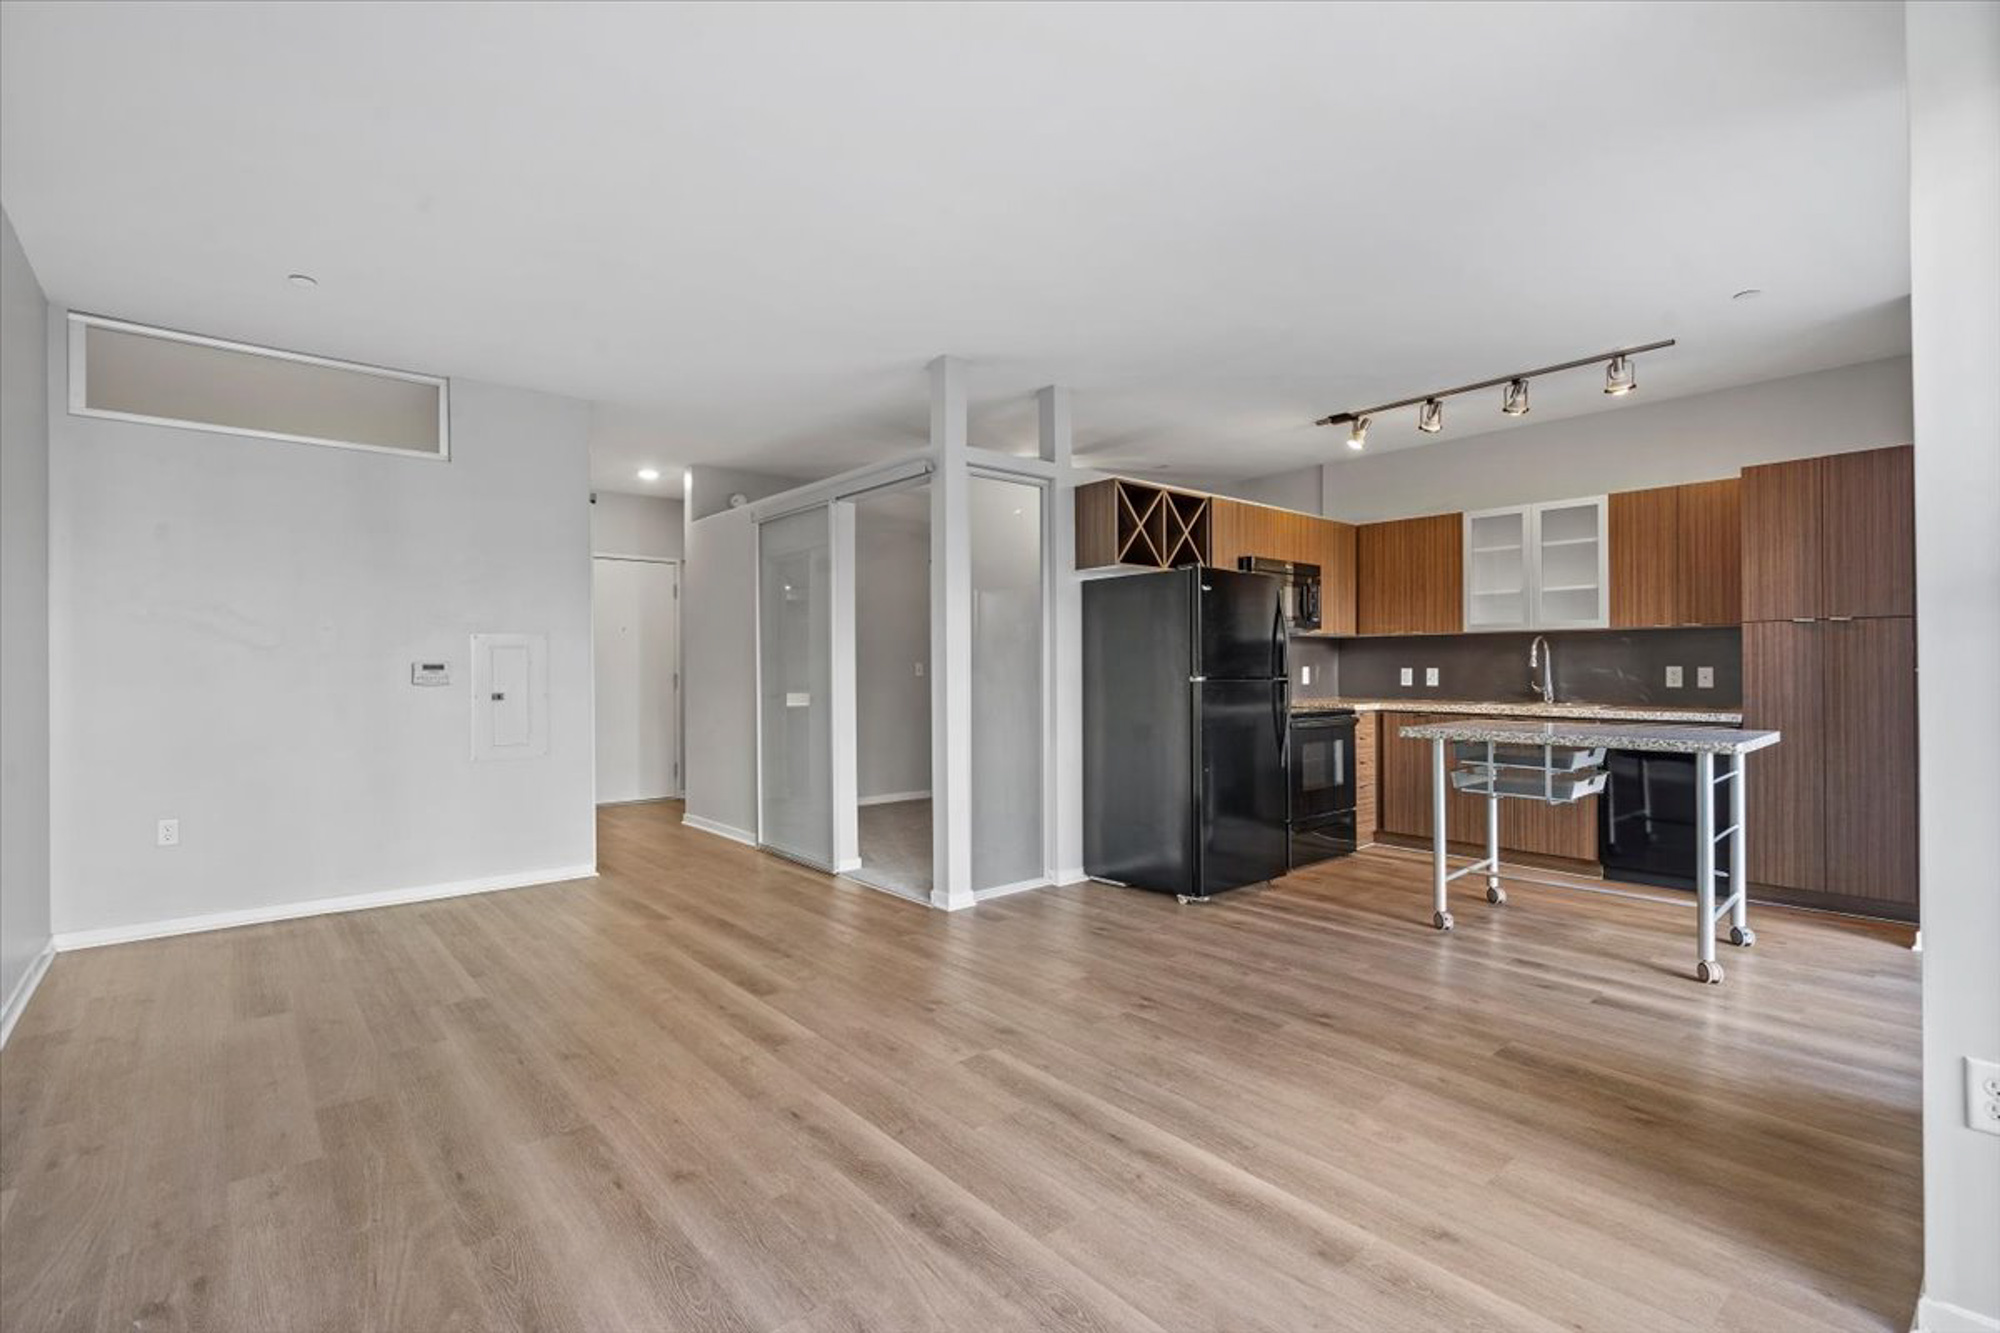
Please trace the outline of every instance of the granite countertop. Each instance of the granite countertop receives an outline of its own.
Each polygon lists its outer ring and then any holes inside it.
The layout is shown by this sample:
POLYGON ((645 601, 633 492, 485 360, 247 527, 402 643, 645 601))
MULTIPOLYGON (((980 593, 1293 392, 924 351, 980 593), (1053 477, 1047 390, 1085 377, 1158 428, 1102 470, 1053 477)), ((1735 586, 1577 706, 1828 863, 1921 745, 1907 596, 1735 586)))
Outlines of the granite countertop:
POLYGON ((1515 721, 1462 718, 1402 727, 1398 733, 1405 739, 1485 742, 1682 753, 1742 753, 1778 744, 1780 732, 1720 727, 1575 721, 1515 721))
POLYGON ((1414 697, 1389 699, 1333 697, 1294 699, 1293 712, 1352 710, 1356 712, 1440 712, 1474 716, 1548 718, 1569 720, 1739 724, 1743 718, 1739 709, 1694 708, 1654 705, 1611 705, 1607 704, 1476 701, 1414 697))

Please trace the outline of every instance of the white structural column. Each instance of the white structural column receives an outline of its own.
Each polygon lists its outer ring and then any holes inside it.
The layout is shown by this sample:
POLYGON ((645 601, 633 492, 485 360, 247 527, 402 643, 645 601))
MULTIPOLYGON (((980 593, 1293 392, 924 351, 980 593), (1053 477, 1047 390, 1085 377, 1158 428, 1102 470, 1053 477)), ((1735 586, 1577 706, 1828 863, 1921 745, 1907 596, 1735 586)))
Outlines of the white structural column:
POLYGON ((1923 1132, 1925 1289, 1918 1322, 1924 1333, 1993 1333, 2000 1319, 2000 1138, 1969 1126, 1966 1057, 2000 1061, 2000 893, 1996 893, 1991 829, 2000 805, 2000 698, 1992 666, 2000 656, 2000 527, 1993 519, 2000 484, 2000 246, 2000 5, 1914 1, 1905 7, 1910 150, 1911 330, 1913 366, 1919 738, 1924 1107, 1923 1132))
POLYGON ((945 355, 930 362, 931 520, 931 586, 933 887, 932 906, 948 909, 970 907, 974 901, 971 864, 971 792, 972 578, 970 535, 967 375, 964 361, 945 355))
POLYGON ((1064 386, 1046 386, 1037 392, 1040 458, 1056 470, 1048 505, 1050 576, 1046 582, 1052 595, 1048 717, 1050 726, 1047 752, 1054 760, 1044 768, 1049 777, 1044 796, 1045 823, 1051 842, 1050 878, 1057 884, 1080 882, 1084 878, 1082 850, 1081 581, 1075 569, 1075 480, 1072 474, 1073 441, 1070 391, 1064 386))

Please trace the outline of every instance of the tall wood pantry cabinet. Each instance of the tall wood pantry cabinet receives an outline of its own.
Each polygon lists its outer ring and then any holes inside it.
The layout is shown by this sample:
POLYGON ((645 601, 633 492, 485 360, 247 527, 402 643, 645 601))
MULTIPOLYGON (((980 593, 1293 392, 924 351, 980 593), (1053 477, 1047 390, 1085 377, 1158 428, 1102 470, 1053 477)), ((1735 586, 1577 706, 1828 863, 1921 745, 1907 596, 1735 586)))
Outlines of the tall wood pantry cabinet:
POLYGON ((1917 914, 1916 686, 1912 451, 1904 446, 1747 468, 1742 481, 1744 725, 1782 730, 1783 742, 1749 760, 1753 834, 1748 845, 1750 878, 1764 896, 1815 906, 1914 920, 1917 914))

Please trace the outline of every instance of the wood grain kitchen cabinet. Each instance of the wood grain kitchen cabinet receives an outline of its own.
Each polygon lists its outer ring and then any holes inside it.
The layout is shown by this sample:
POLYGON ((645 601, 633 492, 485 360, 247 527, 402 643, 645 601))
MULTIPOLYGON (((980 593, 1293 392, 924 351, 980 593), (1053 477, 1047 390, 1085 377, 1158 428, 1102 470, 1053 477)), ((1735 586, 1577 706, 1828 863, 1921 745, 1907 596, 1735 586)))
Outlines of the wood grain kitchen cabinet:
POLYGON ((1607 498, 1610 571, 1610 622, 1613 627, 1655 627, 1676 624, 1680 613, 1680 486, 1613 493, 1607 498))
POLYGON ((1747 850, 1751 882, 1807 890, 1821 889, 1826 879, 1824 675, 1820 625, 1761 620, 1743 626, 1744 727, 1782 732, 1781 743, 1748 756, 1746 793, 1751 821, 1747 850))
POLYGON ((1889 617, 1914 615, 1914 530, 1913 449, 1905 446, 1829 456, 1821 459, 1820 606, 1813 614, 1829 617, 1889 617))
POLYGON ((1237 568, 1241 557, 1250 556, 1314 564, 1321 570, 1321 634, 1352 635, 1355 624, 1355 525, 1302 513, 1214 496, 1210 506, 1210 564, 1223 568, 1237 568))
POLYGON ((1077 569, 1123 566, 1159 569, 1211 562, 1211 497, 1113 477, 1078 487, 1075 494, 1075 561, 1077 569))
POLYGON ((1380 715, 1373 712, 1357 714, 1355 732, 1355 764, 1356 826, 1358 842, 1364 844, 1374 841, 1378 827, 1379 735, 1380 715))
POLYGON ((1671 623, 1683 625, 1735 625, 1742 617, 1743 570, 1741 502, 1742 484, 1737 477, 1675 486, 1677 535, 1675 599, 1671 623))
POLYGON ((1743 617, 1746 621, 1914 615, 1913 450, 1907 445, 1749 468, 1744 471, 1741 498, 1743 617))
POLYGON ((1452 634, 1463 630, 1463 530, 1461 514, 1450 514, 1359 525, 1356 542, 1356 632, 1360 634, 1452 634))
POLYGON ((1429 836, 1431 826, 1429 742, 1402 738, 1399 729, 1433 720, 1431 715, 1420 713, 1386 712, 1379 714, 1378 801, 1378 828, 1384 833, 1418 837, 1429 836))
POLYGON ((1822 646, 1823 670, 1825 889, 1841 898, 1877 900, 1900 916, 1912 913, 1917 903, 1916 671, 1914 621, 1903 616, 1832 622, 1812 627, 1822 646))
POLYGON ((1740 497, 1741 539, 1742 619, 1746 621, 1780 621, 1821 616, 1822 540, 1822 460, 1816 458, 1747 468, 1743 470, 1740 497))

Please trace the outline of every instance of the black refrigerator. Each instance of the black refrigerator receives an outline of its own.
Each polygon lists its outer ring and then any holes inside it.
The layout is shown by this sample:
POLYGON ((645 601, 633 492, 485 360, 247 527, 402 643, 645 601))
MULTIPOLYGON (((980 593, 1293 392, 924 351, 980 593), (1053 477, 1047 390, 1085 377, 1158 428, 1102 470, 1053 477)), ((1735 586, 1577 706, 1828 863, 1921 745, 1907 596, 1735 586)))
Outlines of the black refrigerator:
POLYGON ((1084 864, 1091 878, 1193 898, 1275 878, 1287 872, 1289 678, 1282 580, 1269 575, 1191 566, 1171 571, 1096 579, 1083 586, 1084 864))

